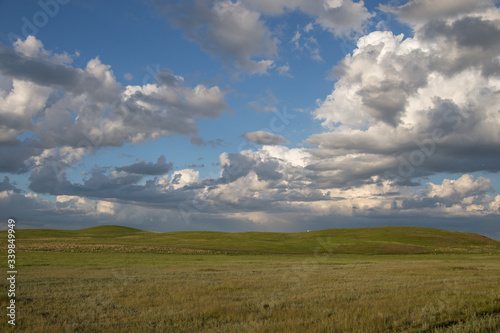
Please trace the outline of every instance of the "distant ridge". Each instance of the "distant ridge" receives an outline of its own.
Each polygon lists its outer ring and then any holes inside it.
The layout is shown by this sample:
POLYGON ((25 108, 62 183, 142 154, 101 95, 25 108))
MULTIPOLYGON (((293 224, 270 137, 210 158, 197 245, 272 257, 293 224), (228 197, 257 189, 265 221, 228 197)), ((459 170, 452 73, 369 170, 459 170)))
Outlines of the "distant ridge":
POLYGON ((104 225, 102 226, 97 226, 81 229, 76 230, 74 231, 94 234, 108 234, 116 236, 118 234, 132 234, 148 232, 140 229, 123 226, 115 225, 104 225))
POLYGON ((231 233, 227 232, 191 231, 158 233, 122 226, 105 225, 77 230, 23 229, 17 231, 17 242, 28 251, 55 251, 88 252, 110 251, 168 253, 271 253, 294 254, 420 254, 429 253, 477 253, 500 252, 500 242, 478 234, 419 227, 385 227, 342 229, 329 229, 297 233, 251 232, 231 233))

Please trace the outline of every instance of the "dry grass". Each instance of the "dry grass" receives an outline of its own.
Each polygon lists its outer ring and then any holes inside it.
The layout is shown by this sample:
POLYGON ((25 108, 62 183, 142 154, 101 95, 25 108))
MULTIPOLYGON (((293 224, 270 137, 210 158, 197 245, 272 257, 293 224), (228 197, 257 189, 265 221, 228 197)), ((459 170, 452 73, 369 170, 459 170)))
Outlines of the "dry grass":
POLYGON ((98 253, 109 252, 132 253, 146 253, 169 254, 221 254, 228 253, 225 251, 220 251, 199 249, 166 247, 148 246, 135 246, 111 244, 94 244, 62 243, 51 241, 53 242, 39 243, 27 243, 18 245, 18 250, 21 252, 34 252, 41 251, 58 252, 81 253, 98 253))
MULTIPOLYGON (((22 253, 18 277, 18 311, 17 330, 25 332, 378 332, 469 332, 472 327, 478 332, 493 332, 500 327, 500 261, 497 256, 461 255, 368 256, 348 255, 303 256, 299 255, 195 255, 140 253, 56 253, 42 251, 22 253)), ((2 294, 1 305, 5 310, 7 298, 2 294)), ((4 318, 0 327, 7 326, 4 318)))
MULTIPOLYGON (((238 234, 207 232, 152 233, 128 228, 107 226, 73 231, 53 230, 19 230, 16 234, 16 260, 18 272, 16 284, 16 331, 25 332, 434 332, 500 332, 500 244, 479 235, 420 228, 379 228, 343 230, 332 229, 299 234, 257 233, 238 234)), ((1 315, 0 331, 10 330, 6 315, 1 315)), ((8 299, 4 291, 0 296, 0 307, 6 309, 8 299)), ((0 247, 6 248, 6 234, 0 231, 0 247)), ((7 280, 0 280, 1 290, 7 290, 7 280)))

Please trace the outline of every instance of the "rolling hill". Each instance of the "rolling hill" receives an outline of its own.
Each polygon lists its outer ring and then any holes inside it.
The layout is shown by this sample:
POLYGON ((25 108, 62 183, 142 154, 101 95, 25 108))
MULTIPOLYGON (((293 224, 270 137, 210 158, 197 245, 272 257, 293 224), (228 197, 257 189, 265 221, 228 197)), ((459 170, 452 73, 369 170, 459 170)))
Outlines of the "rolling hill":
MULTIPOLYGON (((262 254, 269 253, 292 254, 327 254, 406 254, 439 253, 500 253, 500 242, 476 234, 417 227, 387 227, 344 229, 329 229, 299 233, 246 232, 239 233, 194 231, 159 233, 119 226, 98 226, 90 228, 75 230, 28 229, 17 230, 16 239, 19 250, 32 251, 83 252, 142 252, 165 253, 249 253, 262 254)), ((2 243, 7 237, 1 236, 2 243)))

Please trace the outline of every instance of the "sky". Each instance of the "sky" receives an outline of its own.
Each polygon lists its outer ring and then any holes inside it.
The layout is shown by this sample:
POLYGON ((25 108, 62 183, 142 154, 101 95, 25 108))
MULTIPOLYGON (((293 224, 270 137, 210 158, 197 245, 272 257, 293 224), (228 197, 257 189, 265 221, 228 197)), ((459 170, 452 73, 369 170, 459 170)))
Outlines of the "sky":
POLYGON ((302 232, 306 230, 406 225, 475 232, 500 240, 500 7, 496 0, 398 0, 376 1, 333 0, 196 0, 178 1, 142 0, 107 1, 55 0, 26 1, 0 0, 0 213, 3 220, 14 217, 19 228, 77 229, 106 224, 114 224, 161 232, 186 230, 302 232))

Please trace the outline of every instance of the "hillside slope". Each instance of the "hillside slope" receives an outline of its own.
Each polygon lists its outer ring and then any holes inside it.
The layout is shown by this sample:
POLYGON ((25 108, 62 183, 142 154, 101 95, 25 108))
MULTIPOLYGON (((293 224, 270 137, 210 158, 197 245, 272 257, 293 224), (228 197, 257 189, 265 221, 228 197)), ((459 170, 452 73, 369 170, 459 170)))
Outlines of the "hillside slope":
MULTIPOLYGON (((273 253, 296 254, 316 253, 363 254, 458 253, 483 253, 500 252, 500 242, 488 238, 477 234, 416 227, 385 227, 350 229, 329 229, 300 233, 243 232, 238 233, 195 231, 159 233, 119 226, 99 226, 78 230, 58 230, 36 229, 17 230, 16 239, 20 249, 28 251, 99 252, 103 251, 124 252, 185 253, 273 253)), ((1 236, 1 243, 8 237, 1 236)))

